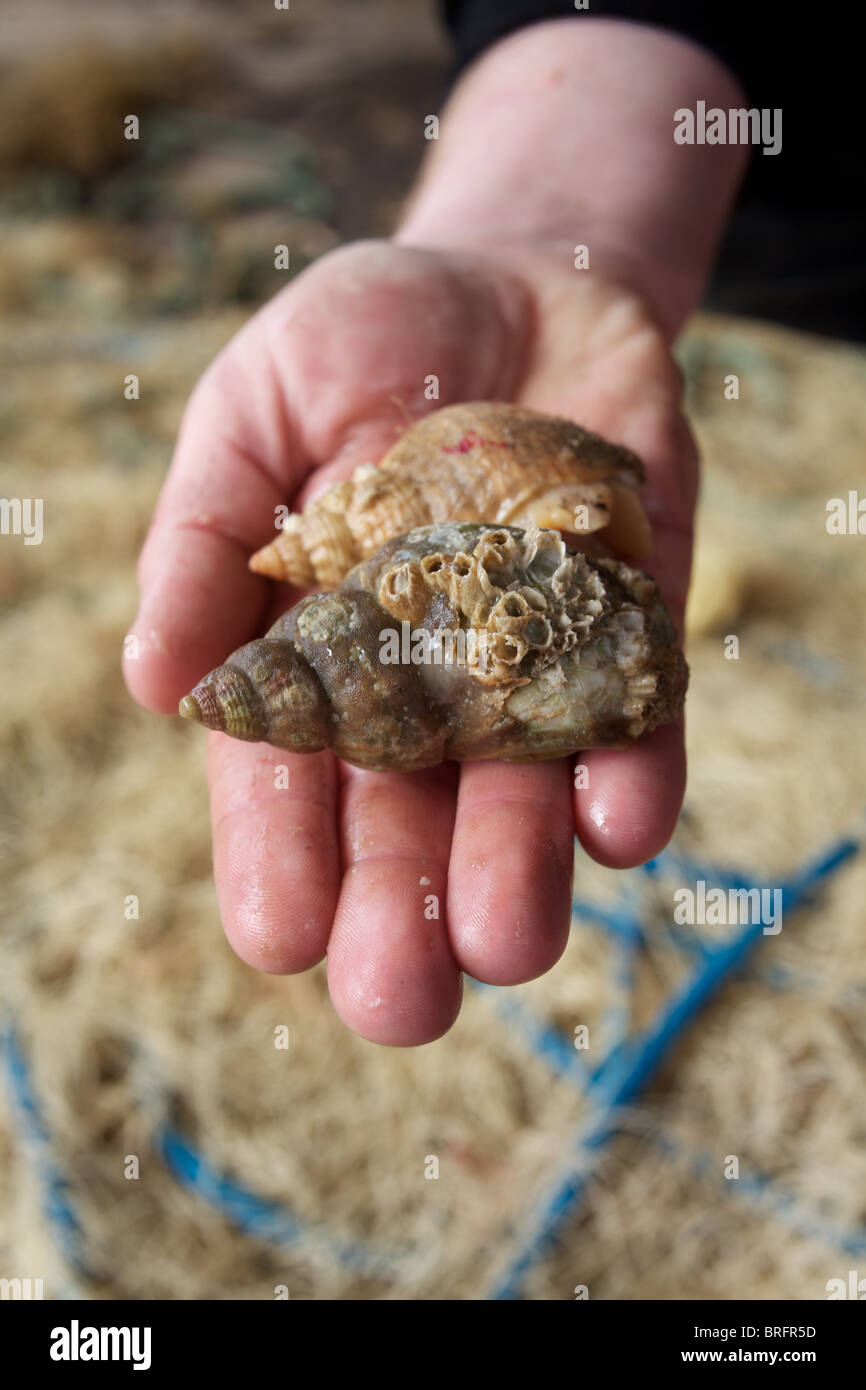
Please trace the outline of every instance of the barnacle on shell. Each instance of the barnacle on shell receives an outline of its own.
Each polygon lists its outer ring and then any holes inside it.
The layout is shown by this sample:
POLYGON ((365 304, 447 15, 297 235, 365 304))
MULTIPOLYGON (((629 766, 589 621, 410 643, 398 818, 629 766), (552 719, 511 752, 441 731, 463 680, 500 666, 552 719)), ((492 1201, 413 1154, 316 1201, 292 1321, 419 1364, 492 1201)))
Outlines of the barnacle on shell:
POLYGON ((291 514, 274 541, 257 552, 249 563, 254 570, 301 586, 338 584, 351 567, 396 535, 436 522, 471 520, 552 528, 577 534, 582 542, 598 531, 609 550, 639 558, 650 551, 650 530, 637 491, 645 476, 642 464, 634 454, 567 420, 495 401, 447 406, 419 420, 406 431, 376 467, 364 463, 351 478, 333 485, 300 513, 291 514))
POLYGON ((652 580, 621 562, 571 552, 557 531, 451 522, 419 528, 393 539, 352 570, 336 590, 310 595, 279 619, 264 638, 247 644, 209 675, 181 702, 180 714, 234 736, 301 752, 330 748, 345 760, 367 768, 412 770, 450 759, 497 758, 526 761, 562 756, 589 747, 623 745, 679 715, 689 674, 672 623, 652 580))

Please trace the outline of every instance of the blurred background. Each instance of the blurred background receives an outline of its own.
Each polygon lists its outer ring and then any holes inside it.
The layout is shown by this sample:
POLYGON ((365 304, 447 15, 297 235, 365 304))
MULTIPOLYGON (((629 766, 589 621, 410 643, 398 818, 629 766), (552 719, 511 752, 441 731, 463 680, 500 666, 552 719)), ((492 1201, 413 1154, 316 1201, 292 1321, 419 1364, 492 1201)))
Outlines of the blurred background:
POLYGON ((698 315, 678 348, 706 467, 695 585, 689 616, 689 793, 672 849, 650 868, 615 876, 577 854, 574 933, 564 961, 544 980, 503 992, 470 986, 461 1018, 446 1039, 412 1052, 378 1048, 350 1034, 331 1011, 322 968, 293 979, 262 976, 237 961, 223 939, 213 893, 201 741, 186 728, 135 709, 120 680, 121 641, 136 608, 134 564, 168 461, 184 401, 201 370, 257 305, 287 282, 272 263, 275 243, 292 247, 292 274, 345 238, 389 233, 424 150, 424 116, 441 108, 451 58, 431 0, 318 0, 277 11, 271 3, 32 2, 5 12, 0 97, 0 496, 44 499, 43 543, 0 535, 2 953, 0 957, 0 1278, 43 1279, 44 1297, 213 1299, 246 1298, 472 1299, 499 1296, 630 1299, 825 1298, 827 1281, 866 1267, 866 1150, 864 1146, 864 770, 863 537, 827 534, 826 503, 863 485, 866 361, 863 349, 732 316, 698 315), (781 934, 675 927, 672 893, 698 881, 785 889, 781 934), (122 139, 126 113, 140 115, 140 139, 122 139), (140 400, 124 399, 127 374, 140 375, 140 400), (725 397, 728 375, 739 376, 739 399, 725 397))

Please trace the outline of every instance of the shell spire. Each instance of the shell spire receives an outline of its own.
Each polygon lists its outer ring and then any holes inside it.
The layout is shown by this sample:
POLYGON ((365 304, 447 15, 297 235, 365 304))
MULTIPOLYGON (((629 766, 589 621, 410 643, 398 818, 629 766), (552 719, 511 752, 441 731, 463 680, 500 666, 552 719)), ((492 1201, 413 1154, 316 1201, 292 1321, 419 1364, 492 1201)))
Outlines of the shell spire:
POLYGON ((305 586, 315 584, 315 573, 303 544, 301 520, 298 514, 289 514, 275 541, 257 551, 249 560, 249 568, 253 571, 278 581, 283 581, 291 574, 293 583, 305 586))
POLYGON ((264 638, 247 644, 203 679, 180 703, 180 715, 233 736, 303 753, 328 747, 345 760, 366 768, 415 770, 449 759, 497 758, 530 761, 563 756, 588 747, 619 747, 679 715, 689 674, 670 619, 651 578, 618 561, 571 552, 557 531, 470 523, 447 523, 419 528, 392 540, 355 568, 337 590, 310 595, 281 617, 264 638))
POLYGON ((331 487, 302 511, 290 516, 278 537, 251 557, 252 570, 297 585, 337 585, 352 567, 393 537, 418 527, 448 521, 475 521, 554 528, 580 538, 582 548, 597 548, 595 532, 609 552, 640 558, 651 550, 650 529, 637 491, 645 476, 641 461, 632 453, 569 421, 501 402, 478 402, 445 407, 415 422, 375 466, 364 464, 350 478, 331 487))

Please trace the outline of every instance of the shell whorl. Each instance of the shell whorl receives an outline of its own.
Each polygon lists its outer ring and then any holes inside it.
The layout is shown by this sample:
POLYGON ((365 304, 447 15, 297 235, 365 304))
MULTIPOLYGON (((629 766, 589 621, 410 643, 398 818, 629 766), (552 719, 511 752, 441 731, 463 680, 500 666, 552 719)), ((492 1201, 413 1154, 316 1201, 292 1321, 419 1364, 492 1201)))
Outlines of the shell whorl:
POLYGON ((249 565, 257 572, 300 585, 339 583, 351 567, 395 536, 422 526, 452 520, 516 525, 531 524, 589 536, 598 531, 617 552, 639 556, 648 552, 651 534, 637 492, 646 475, 636 455, 567 420, 504 403, 478 402, 445 407, 415 422, 385 455, 377 468, 364 463, 349 479, 335 484, 302 511, 289 517, 277 539, 254 554, 249 565))
POLYGON ((561 756, 585 747, 622 745, 680 713, 688 673, 671 622, 652 580, 618 561, 595 559, 568 550, 558 532, 467 523, 447 523, 420 528, 392 540, 354 568, 337 590, 308 596, 282 617, 262 640, 248 644, 205 678, 181 704, 181 714, 233 735, 301 752, 327 747, 357 766, 411 770, 452 758, 534 759, 561 756))
POLYGON ((444 596, 464 630, 468 628, 483 640, 475 642, 487 659, 472 664, 471 673, 482 682, 494 686, 529 683, 540 669, 587 639, 594 620, 604 611, 604 585, 583 556, 568 552, 560 534, 533 527, 524 531, 502 528, 483 530, 472 549, 435 550, 385 569, 378 583, 378 603, 400 620, 423 625, 434 593, 444 596))
POLYGON ((319 584, 337 584, 361 556, 342 505, 346 493, 351 491, 351 484, 344 483, 303 514, 292 513, 287 517, 275 541, 255 553, 249 563, 252 571, 304 587, 319 584))

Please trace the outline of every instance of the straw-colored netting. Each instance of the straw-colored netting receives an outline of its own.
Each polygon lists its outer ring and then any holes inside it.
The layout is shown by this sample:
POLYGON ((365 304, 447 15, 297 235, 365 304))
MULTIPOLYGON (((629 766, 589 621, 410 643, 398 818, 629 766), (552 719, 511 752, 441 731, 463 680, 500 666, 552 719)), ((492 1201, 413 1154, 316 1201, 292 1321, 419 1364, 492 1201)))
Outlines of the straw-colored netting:
MULTIPOLYGON (((291 243, 294 270, 355 229, 386 226, 423 143, 411 106, 438 49, 429 6, 390 0, 364 7, 337 0, 259 21, 262 6, 208 7, 206 22, 190 0, 174 7, 217 47, 202 69, 201 46, 163 46, 157 63, 137 55, 173 28, 168 10, 137 7, 134 62, 96 59, 69 45, 71 67, 39 67, 44 31, 22 13, 13 29, 20 80, 3 90, 0 147, 0 496, 44 499, 44 543, 0 535, 0 855, 0 1013, 15 1026, 30 1082, 10 1049, 0 1081, 0 1278, 43 1278, 46 1297, 268 1299, 283 1284, 293 1298, 479 1298, 496 1288, 535 1225, 535 1203, 582 1166, 589 1176, 582 1200, 562 1224, 560 1246, 531 1265, 521 1289, 533 1299, 570 1299, 580 1284, 595 1298, 826 1298, 826 1283, 865 1261, 863 855, 852 855, 706 1008, 620 1122, 621 1136, 581 1160, 574 1143, 589 1109, 573 1068, 598 1066, 624 1026, 645 1029, 694 964, 687 927, 674 933, 672 891, 688 877, 674 862, 659 879, 608 873, 579 857, 575 892, 599 911, 631 893, 647 931, 629 983, 615 937, 582 917, 563 960, 545 979, 511 992, 468 988, 461 1018, 446 1039, 412 1052, 378 1048, 353 1037, 332 1014, 321 969, 297 978, 269 978, 239 963, 223 940, 212 887, 202 739, 196 730, 137 711, 120 682, 121 641, 135 608, 134 565, 189 388, 255 303, 282 283, 270 248, 291 243), (121 149, 113 119, 136 102, 148 113, 146 149, 121 149), (172 1134, 207 1162, 192 1192, 170 1167, 172 1134), (234 1210, 260 1226, 245 1233, 214 1204, 235 1183, 234 1210), (322 156, 327 186, 294 138, 299 128, 322 156), (206 91, 211 116, 174 107, 206 91), (79 1226, 64 1245, 58 1212, 73 1210, 79 1226), (140 374, 141 400, 124 401, 123 378, 140 374), (565 1046, 541 1045, 538 1027, 556 1029, 565 1046), (579 1025, 589 1027, 588 1053, 570 1046, 579 1025), (740 1179, 724 1178, 727 1155, 739 1159, 740 1179), (289 1028, 288 1051, 273 1046, 278 1027, 289 1028), (141 903, 137 921, 123 914, 130 894, 141 903), (29 1086, 42 1120, 20 1103, 29 1086), (226 81, 215 56, 238 63, 226 81), (254 1198, 279 1204, 265 1219, 254 1198), (54 1177, 54 1218, 43 1210, 54 1177)), ((761 885, 780 884, 811 858, 863 829, 866 536, 829 536, 825 503, 864 486, 866 357, 854 350, 739 321, 698 319, 681 349, 706 466, 690 636, 689 792, 674 851, 698 866, 725 865, 761 885), (728 375, 739 376, 739 400, 724 397, 728 375)), ((87 0, 64 6, 63 44, 87 0)), ((106 35, 130 18, 98 6, 106 35)))
MULTIPOLYGON (((258 975, 236 960, 222 939, 212 892, 201 742, 184 727, 136 711, 121 687, 118 651, 134 602, 132 568, 187 387, 239 317, 229 312, 175 323, 122 324, 57 315, 49 334, 18 318, 4 348, 6 491, 46 499, 44 544, 2 540, 3 789, 3 1002, 15 1015, 59 1168, 69 1179, 91 1277, 69 1271, 40 1212, 39 1169, 12 1108, 3 1100, 0 1272, 44 1278, 48 1296, 75 1287, 97 1297, 271 1297, 281 1283, 296 1297, 478 1297, 497 1276, 540 1196, 565 1164, 586 1106, 578 1088, 530 1051, 515 1019, 498 1014, 495 992, 470 990, 459 1023, 445 1040, 413 1052, 380 1049, 351 1036, 330 1011, 322 971, 289 980, 258 975), (153 1146, 166 1117, 220 1170, 258 1195, 283 1202, 308 1228, 297 1244, 280 1247, 235 1231, 222 1214, 180 1186, 153 1146), (117 389, 128 359, 117 342, 133 331, 148 387, 134 414, 117 389), (338 1242, 383 1252, 382 1269, 354 1271, 338 1242), (140 920, 125 920, 126 895, 139 895, 140 920), (123 1177, 128 1154, 139 1155, 140 1179, 123 1177), (273 1047, 278 1025, 289 1027, 289 1051, 273 1047), (439 1179, 425 1178, 427 1156, 439 1158, 439 1179)), ((854 351, 732 321, 700 320, 683 347, 707 469, 690 651, 690 791, 676 849, 700 862, 733 865, 762 884, 775 882, 860 823, 866 761, 862 732, 864 657, 858 618, 866 596, 861 538, 826 534, 825 503, 858 485, 866 362, 854 351), (723 377, 740 374, 740 400, 724 399, 723 377), (724 659, 724 637, 739 636, 739 661, 724 659)), ((728 986, 666 1063, 644 1106, 625 1116, 630 1135, 608 1147, 558 1251, 534 1268, 525 1289, 534 1298, 568 1298, 580 1283, 595 1297, 823 1297, 826 1280, 846 1273, 851 1260, 832 1238, 798 1233, 721 1175, 726 1155, 783 1185, 807 1215, 850 1233, 863 1223, 862 903, 866 861, 854 858, 754 956, 752 973, 728 986), (769 978, 781 966, 789 972, 784 990, 769 978), (680 1147, 659 1149, 659 1132, 680 1147)), ((589 1024, 591 1065, 603 1058, 619 997, 610 938, 584 923, 550 976, 505 996, 571 1036, 576 1024, 589 1024)), ((644 1026, 687 967, 671 936, 671 887, 627 876, 645 897, 650 946, 638 963, 631 1022, 644 1026)), ((613 902, 626 881, 579 859, 580 897, 613 902)))

